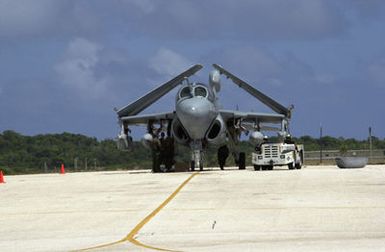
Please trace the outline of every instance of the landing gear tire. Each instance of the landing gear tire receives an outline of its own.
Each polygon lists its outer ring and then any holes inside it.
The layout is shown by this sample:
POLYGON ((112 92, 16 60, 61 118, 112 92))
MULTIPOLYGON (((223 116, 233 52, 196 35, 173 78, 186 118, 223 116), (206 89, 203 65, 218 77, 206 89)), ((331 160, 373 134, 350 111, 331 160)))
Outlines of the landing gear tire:
POLYGON ((153 158, 152 171, 154 173, 159 173, 161 172, 160 165, 160 159, 159 154, 153 154, 153 158))
POLYGON ((261 166, 259 165, 254 165, 254 170, 257 171, 261 170, 261 166))
POLYGON ((239 155, 238 166, 239 164, 239 170, 244 170, 246 168, 245 161, 245 154, 244 152, 240 152, 239 155))
POLYGON ((190 167, 191 171, 195 171, 195 161, 191 161, 190 167))

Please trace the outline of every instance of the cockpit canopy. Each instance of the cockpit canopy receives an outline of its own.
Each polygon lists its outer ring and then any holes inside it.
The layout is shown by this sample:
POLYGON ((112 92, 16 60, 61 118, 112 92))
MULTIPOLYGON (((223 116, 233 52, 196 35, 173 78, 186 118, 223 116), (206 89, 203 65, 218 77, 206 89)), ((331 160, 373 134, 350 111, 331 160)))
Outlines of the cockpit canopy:
POLYGON ((199 85, 187 86, 181 89, 178 95, 178 100, 184 98, 198 97, 202 97, 207 98, 209 95, 208 89, 205 86, 198 84, 199 85))

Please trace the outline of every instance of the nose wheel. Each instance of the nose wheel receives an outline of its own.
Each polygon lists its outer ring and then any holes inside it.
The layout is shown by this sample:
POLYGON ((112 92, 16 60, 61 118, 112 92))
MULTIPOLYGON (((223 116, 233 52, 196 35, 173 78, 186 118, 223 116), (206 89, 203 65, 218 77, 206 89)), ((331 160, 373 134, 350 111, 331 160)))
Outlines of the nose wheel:
POLYGON ((203 158, 202 151, 200 150, 194 150, 192 153, 192 159, 190 165, 191 171, 195 171, 196 170, 194 169, 199 167, 200 171, 203 171, 203 158))
MULTIPOLYGON (((191 169, 191 171, 195 171, 195 161, 191 161, 190 167, 191 169)), ((200 171, 203 171, 203 163, 201 162, 199 166, 200 171)))

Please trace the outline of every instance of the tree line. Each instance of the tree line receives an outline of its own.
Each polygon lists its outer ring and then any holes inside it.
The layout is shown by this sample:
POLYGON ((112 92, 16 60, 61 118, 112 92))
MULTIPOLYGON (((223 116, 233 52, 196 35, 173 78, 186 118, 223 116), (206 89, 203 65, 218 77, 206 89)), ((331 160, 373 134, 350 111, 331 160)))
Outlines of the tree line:
MULTIPOLYGON (((68 133, 26 136, 10 130, 0 133, 0 169, 7 174, 17 174, 51 172, 56 172, 63 162, 68 170, 79 171, 104 170, 127 169, 151 169, 151 153, 139 142, 134 142, 131 150, 127 152, 123 152, 117 149, 115 141, 112 139, 99 140, 94 137, 89 137, 84 135, 68 133)), ((337 138, 326 136, 319 139, 308 136, 303 136, 293 139, 298 143, 302 143, 305 147, 305 151, 319 150, 321 143, 324 150, 336 150, 347 149, 351 150, 366 149, 370 148, 368 140, 357 140, 352 138, 346 139, 341 137, 337 138)), ((176 145, 176 162, 189 162, 190 153, 188 148, 176 145)), ((217 166, 216 149, 210 147, 205 157, 206 166, 217 166)), ((250 156, 254 147, 247 141, 242 141, 240 145, 241 150, 247 154, 247 160, 249 166, 250 164, 250 156)), ((385 149, 385 139, 380 139, 372 136, 373 149, 385 149)), ((233 165, 234 161, 229 157, 228 165, 233 165)))

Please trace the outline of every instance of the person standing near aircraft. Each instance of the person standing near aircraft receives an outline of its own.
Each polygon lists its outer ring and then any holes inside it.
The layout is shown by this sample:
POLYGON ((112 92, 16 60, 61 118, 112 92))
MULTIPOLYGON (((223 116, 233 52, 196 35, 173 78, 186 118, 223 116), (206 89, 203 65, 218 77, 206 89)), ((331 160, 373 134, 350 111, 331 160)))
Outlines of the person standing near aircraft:
POLYGON ((229 150, 227 146, 225 145, 224 145, 219 148, 217 153, 218 163, 220 167, 221 170, 224 170, 224 167, 227 159, 229 155, 229 150))

